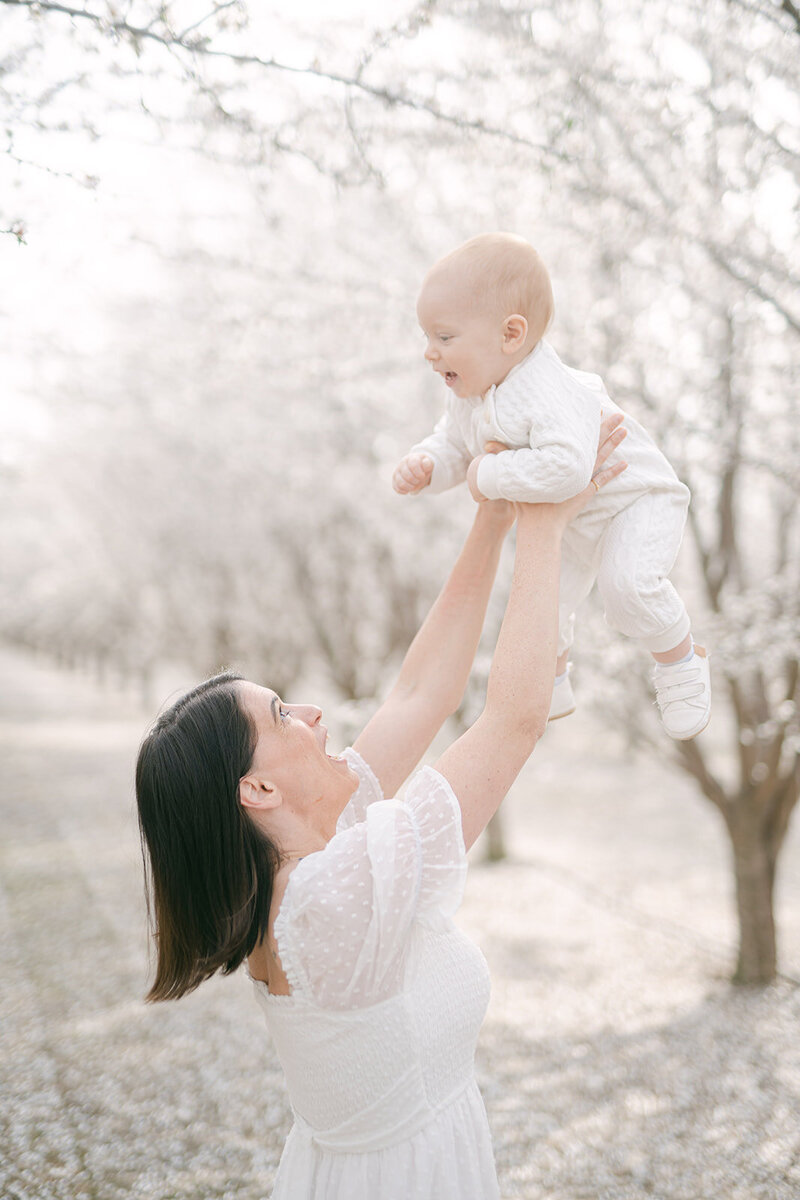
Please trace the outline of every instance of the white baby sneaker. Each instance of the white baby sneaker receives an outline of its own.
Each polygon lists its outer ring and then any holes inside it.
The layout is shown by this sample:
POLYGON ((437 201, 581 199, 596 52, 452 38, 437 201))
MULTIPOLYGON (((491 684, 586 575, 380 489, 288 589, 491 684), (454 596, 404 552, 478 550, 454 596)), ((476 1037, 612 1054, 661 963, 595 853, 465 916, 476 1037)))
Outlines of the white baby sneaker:
POLYGON ((574 694, 570 684, 569 673, 571 669, 571 663, 567 668, 567 672, 562 680, 554 685, 548 717, 548 722, 568 715, 575 711, 576 705, 574 694))
POLYGON ((706 649, 695 645, 692 658, 685 662, 670 664, 656 663, 653 677, 662 723, 670 736, 677 740, 692 740, 707 726, 710 718, 711 698, 709 661, 706 649))

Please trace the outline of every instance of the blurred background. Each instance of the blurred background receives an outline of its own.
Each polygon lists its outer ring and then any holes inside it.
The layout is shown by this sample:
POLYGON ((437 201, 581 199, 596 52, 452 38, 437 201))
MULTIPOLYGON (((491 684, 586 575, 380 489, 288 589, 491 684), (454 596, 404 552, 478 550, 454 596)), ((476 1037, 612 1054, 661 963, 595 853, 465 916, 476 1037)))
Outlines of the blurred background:
MULTIPOLYGON (((277 1065, 260 1049, 272 1124, 252 1123, 251 1056, 258 1018, 242 980, 225 981, 166 1014, 140 1005, 148 962, 130 782, 137 741, 163 701, 222 666, 233 666, 291 699, 322 697, 331 729, 346 743, 381 698, 469 523, 469 496, 397 498, 389 486, 393 464, 439 416, 444 395, 423 359, 414 301, 427 266, 470 235, 503 228, 532 240, 551 269, 557 306, 550 339, 566 363, 602 374, 614 399, 652 433, 694 495, 676 580, 712 656, 716 703, 711 727, 694 743, 669 743, 654 717, 647 654, 608 631, 593 599, 581 614, 574 656, 579 712, 550 731, 478 854, 464 919, 489 955, 496 983, 481 1066, 504 1185, 520 1196, 796 1196, 800 1142, 791 1119, 800 1077, 786 1046, 800 978, 798 835, 790 824, 800 785, 800 252, 800 9, 788 0, 684 0, 645 6, 626 0, 374 0, 179 3, 0 0, 0 745, 4 760, 1 930, 6 952, 4 1061, 9 1100, 0 1131, 9 1197, 267 1196, 286 1123, 277 1065), (593 1067, 552 1098, 550 1085, 595 1027, 617 1040, 591 1046, 593 1067), (591 1077, 610 1105, 595 1132, 574 1119, 591 1077), (631 1028, 670 1029, 628 1078, 631 1028), (566 1024, 548 1051, 533 1035, 555 1006, 566 1024), (709 1067, 709 1045, 724 1046, 734 1030, 743 1058, 709 1067), (645 1141, 657 1125, 670 1146, 660 1172, 645 1141), (621 971, 640 1000, 616 1016, 621 971), (661 1103, 657 1072, 690 1103, 661 1103), (754 1136, 725 1141, 732 1124, 754 1136), (698 1112, 719 1115, 698 1133, 698 1112)), ((509 552, 470 691, 449 737, 477 714, 507 584, 509 552)))

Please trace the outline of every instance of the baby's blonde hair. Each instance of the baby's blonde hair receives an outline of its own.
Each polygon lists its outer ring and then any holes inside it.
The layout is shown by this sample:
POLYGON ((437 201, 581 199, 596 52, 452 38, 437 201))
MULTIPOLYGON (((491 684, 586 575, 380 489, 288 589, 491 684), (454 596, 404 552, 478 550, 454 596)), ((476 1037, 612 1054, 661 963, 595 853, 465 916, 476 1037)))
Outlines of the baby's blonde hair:
POLYGON ((529 326, 528 342, 538 342, 550 324, 554 309, 552 286, 546 267, 534 247, 523 238, 507 233, 497 232, 478 235, 470 239, 437 262, 428 274, 428 278, 450 270, 464 274, 466 283, 473 291, 478 305, 503 319, 515 313, 525 316, 529 326))

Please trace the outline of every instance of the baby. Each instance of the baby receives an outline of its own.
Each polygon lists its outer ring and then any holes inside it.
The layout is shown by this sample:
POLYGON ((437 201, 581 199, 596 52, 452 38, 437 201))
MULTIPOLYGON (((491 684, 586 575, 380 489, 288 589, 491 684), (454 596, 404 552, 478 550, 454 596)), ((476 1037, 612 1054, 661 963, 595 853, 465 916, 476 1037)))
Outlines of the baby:
MULTIPOLYGON (((404 456, 394 472, 393 485, 398 493, 440 492, 466 480, 474 497, 529 502, 560 502, 582 491, 591 480, 602 415, 621 411, 610 399, 600 377, 564 366, 544 336, 554 313, 549 273, 534 248, 520 237, 495 232, 475 237, 435 264, 424 281, 416 309, 427 343, 425 357, 449 388, 445 413, 431 434, 404 456), (497 453, 483 453, 487 442, 500 442, 509 448, 497 453)), ((691 494, 643 428, 627 415, 625 448, 610 457, 609 466, 623 454, 628 468, 605 486, 568 527, 563 537, 559 601, 558 657, 549 720, 568 715, 576 709, 567 667, 576 609, 597 582, 610 626, 641 641, 655 659, 654 682, 662 722, 673 739, 691 740, 706 727, 710 716, 710 678, 707 652, 692 642, 688 612, 668 578, 680 545, 691 494)))

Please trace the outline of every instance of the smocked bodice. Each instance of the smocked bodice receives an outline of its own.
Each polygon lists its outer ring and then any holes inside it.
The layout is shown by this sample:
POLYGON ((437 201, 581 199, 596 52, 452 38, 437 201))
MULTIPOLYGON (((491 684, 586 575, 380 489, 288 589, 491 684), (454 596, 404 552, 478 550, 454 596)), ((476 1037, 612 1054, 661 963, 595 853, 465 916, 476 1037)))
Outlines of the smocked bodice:
POLYGON ((383 800, 372 772, 353 750, 345 753, 360 782, 327 848, 300 861, 290 877, 274 927, 278 950, 292 992, 287 996, 271 995, 263 982, 253 982, 285 1075, 296 1122, 284 1151, 274 1197, 295 1200, 367 1200, 418 1197, 488 1200, 498 1194, 487 1121, 474 1078, 474 1050, 489 998, 489 975, 481 952, 451 921, 463 893, 466 864, 458 803, 444 777, 425 767, 412 778, 404 801, 383 800))

